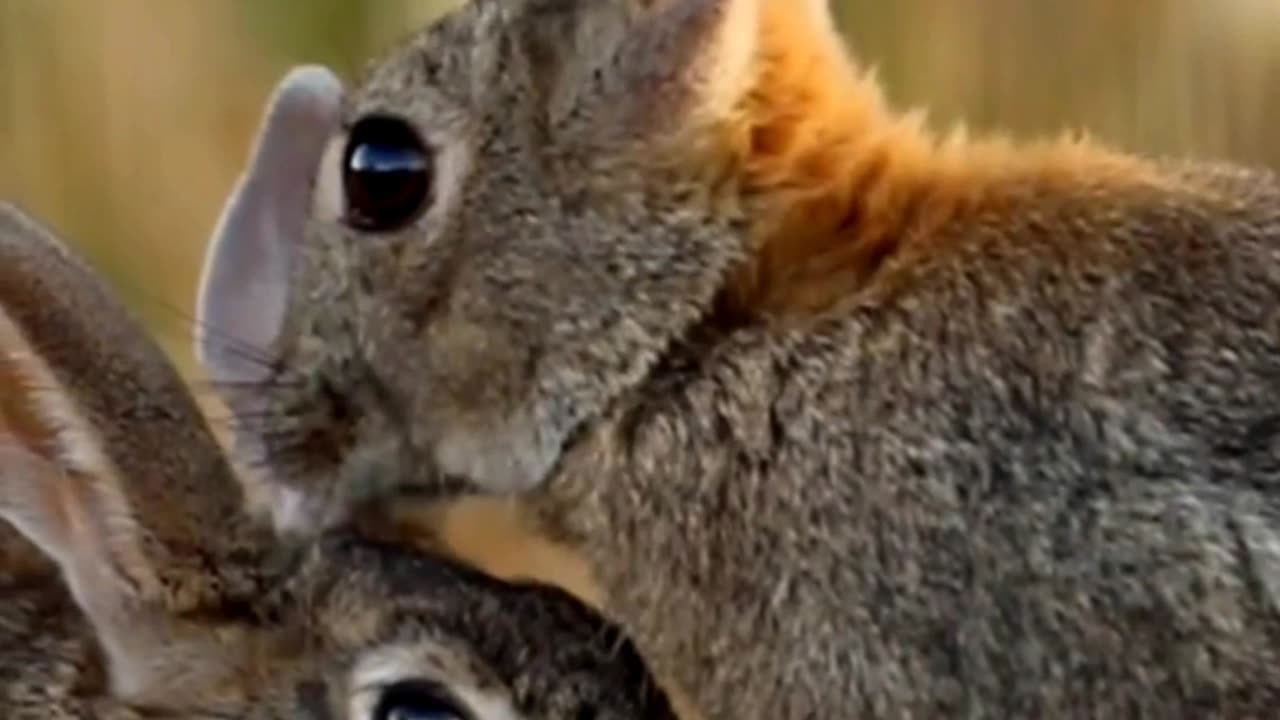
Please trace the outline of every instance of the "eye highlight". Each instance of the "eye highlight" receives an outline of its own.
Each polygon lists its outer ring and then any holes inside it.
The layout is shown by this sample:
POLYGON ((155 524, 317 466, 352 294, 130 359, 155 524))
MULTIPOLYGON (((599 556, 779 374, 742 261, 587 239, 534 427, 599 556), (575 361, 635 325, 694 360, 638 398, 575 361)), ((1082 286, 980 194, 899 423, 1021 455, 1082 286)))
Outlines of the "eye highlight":
POLYGON ((395 683, 387 687, 380 696, 369 720, 469 720, 469 716, 464 712, 457 705, 439 685, 425 680, 408 680, 395 683))
POLYGON ((401 228, 417 219, 428 205, 432 192, 434 164, 431 152, 408 121, 389 115, 370 115, 361 119, 352 127, 343 156, 342 180, 345 197, 345 222, 352 228, 366 232, 385 233, 401 228))

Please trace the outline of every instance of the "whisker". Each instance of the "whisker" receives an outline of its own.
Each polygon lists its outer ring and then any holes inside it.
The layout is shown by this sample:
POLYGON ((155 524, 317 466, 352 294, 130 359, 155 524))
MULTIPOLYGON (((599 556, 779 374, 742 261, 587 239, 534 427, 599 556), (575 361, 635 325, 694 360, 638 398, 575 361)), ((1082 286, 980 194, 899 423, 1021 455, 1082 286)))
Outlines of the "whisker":
MULTIPOLYGON (((122 281, 113 283, 118 292, 133 299, 141 305, 156 308, 165 312, 172 320, 181 322, 185 332, 199 327, 221 343, 227 351, 235 353, 243 359, 265 366, 272 366, 279 363, 280 358, 273 356, 267 349, 255 346, 200 320, 177 305, 157 295, 151 293, 135 283, 122 281)), ((194 339, 193 332, 188 339, 194 339)))
POLYGON ((301 380, 293 380, 286 378, 272 378, 264 380, 244 381, 235 381, 213 380, 202 377, 189 380, 188 385, 205 390, 221 391, 230 390, 240 391, 249 390, 294 389, 304 386, 301 380))
POLYGON ((234 417, 216 418, 208 421, 217 426, 239 431, 251 432, 266 440, 295 436, 303 434, 300 430, 279 427, 279 423, 272 421, 278 419, 271 416, 264 416, 246 419, 234 417))

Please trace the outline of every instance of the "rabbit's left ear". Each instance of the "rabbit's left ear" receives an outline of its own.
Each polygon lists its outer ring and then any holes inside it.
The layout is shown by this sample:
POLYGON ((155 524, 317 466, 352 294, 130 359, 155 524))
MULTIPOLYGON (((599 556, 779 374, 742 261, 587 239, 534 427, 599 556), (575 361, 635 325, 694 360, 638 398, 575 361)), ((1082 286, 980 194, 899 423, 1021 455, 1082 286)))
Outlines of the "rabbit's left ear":
POLYGON ((229 595, 254 592, 254 577, 236 577, 231 559, 263 548, 243 509, 242 492, 198 409, 167 358, 93 273, 45 230, 10 206, 0 206, 0 515, 57 563, 73 596, 93 626, 107 657, 113 689, 124 697, 144 697, 159 687, 168 692, 231 666, 225 639, 210 631, 208 619, 198 627, 180 619, 185 613, 215 618, 229 595))

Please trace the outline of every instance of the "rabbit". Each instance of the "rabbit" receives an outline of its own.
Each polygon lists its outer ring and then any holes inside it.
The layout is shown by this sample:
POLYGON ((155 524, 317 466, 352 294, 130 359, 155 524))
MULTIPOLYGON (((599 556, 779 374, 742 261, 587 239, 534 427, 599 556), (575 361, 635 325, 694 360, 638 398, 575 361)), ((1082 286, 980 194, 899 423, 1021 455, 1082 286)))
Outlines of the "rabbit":
POLYGON ((99 277, 51 231, 10 204, 0 204, 0 561, 0 716, 8 720, 140 720, 153 718, 367 720, 671 719, 676 715, 630 642, 596 613, 559 588, 507 583, 435 554, 360 534, 352 524, 298 542, 279 537, 251 514, 240 481, 175 368, 99 277))
MULTIPOLYGON (((429 515, 456 498, 485 497, 518 508, 515 518, 586 564, 603 614, 623 628, 659 678, 705 718, 924 717, 1263 717, 1280 707, 1280 182, 1266 169, 1136 156, 1083 136, 1024 141, 939 132, 893 104, 840 38, 825 1, 801 0, 472 0, 403 41, 349 83, 314 65, 284 78, 208 247, 199 296, 198 356, 243 424, 233 446, 271 493, 275 527, 304 538, 372 506, 410 536, 445 532, 429 515), (270 360, 229 353, 224 335, 270 360)), ((512 534, 511 567, 524 549, 512 534)))

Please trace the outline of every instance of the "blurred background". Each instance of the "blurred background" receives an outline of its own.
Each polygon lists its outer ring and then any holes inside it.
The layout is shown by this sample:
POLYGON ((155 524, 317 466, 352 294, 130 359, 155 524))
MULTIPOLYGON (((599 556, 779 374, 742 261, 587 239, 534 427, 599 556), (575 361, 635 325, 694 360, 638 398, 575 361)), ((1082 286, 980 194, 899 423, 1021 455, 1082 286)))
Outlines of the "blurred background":
MULTIPOLYGON (((72 238, 159 334, 188 373, 193 295, 204 242, 245 157, 267 93, 290 65, 323 61, 349 78, 370 55, 457 2, 446 0, 0 0, 0 197, 17 201, 72 238)), ((961 119, 977 128, 1000 128, 1022 136, 1079 127, 1129 149, 1232 159, 1280 168, 1280 0, 835 0, 850 41, 863 61, 876 66, 898 105, 927 106, 937 126, 961 119)))

